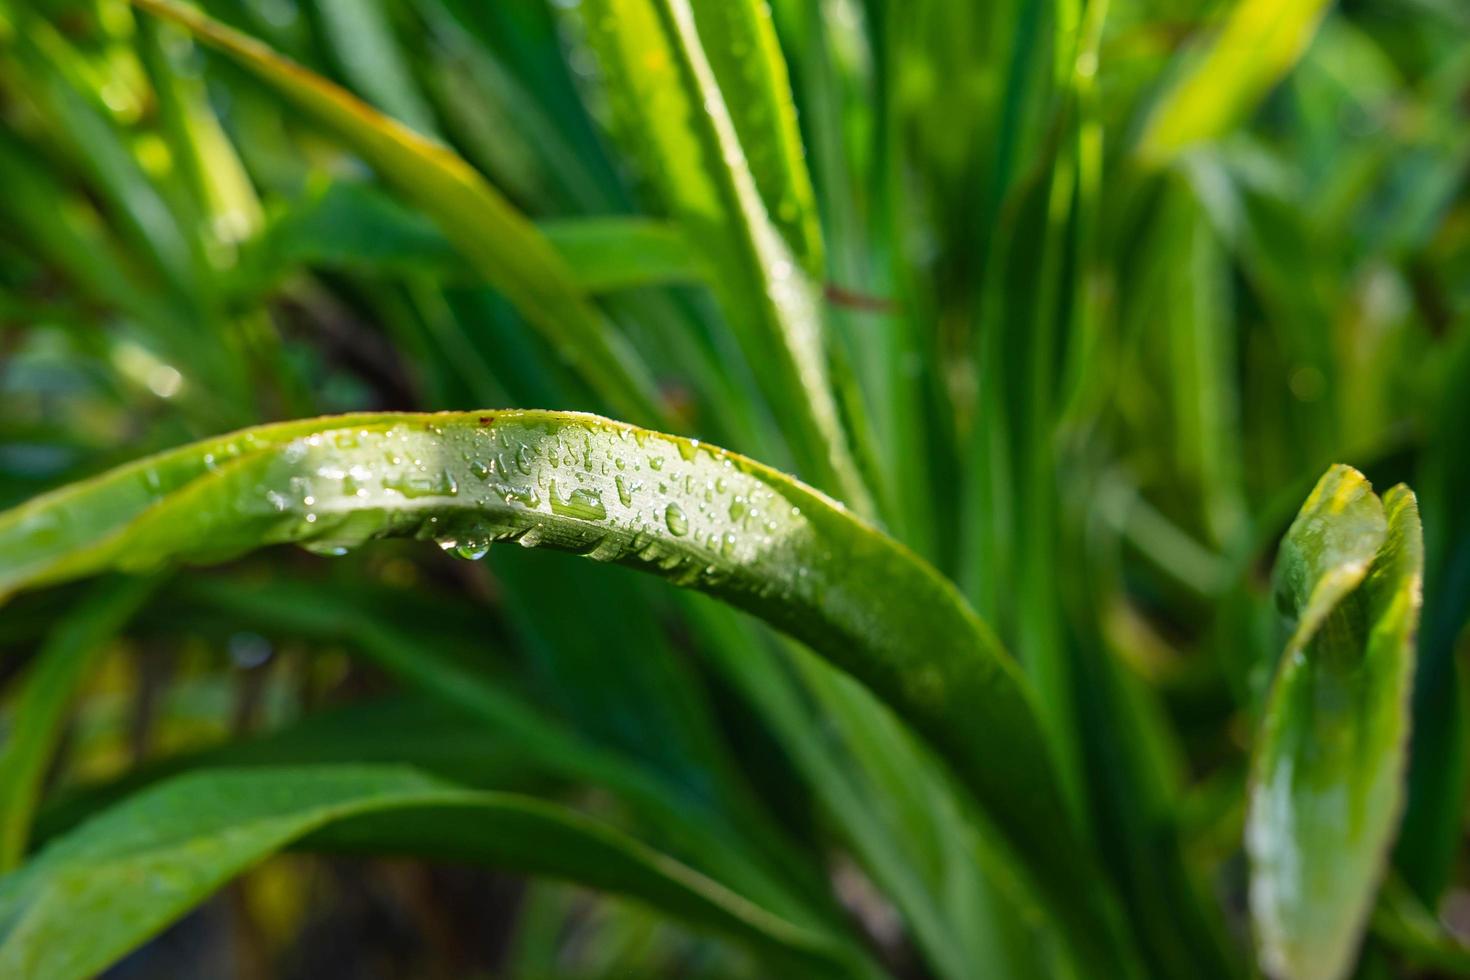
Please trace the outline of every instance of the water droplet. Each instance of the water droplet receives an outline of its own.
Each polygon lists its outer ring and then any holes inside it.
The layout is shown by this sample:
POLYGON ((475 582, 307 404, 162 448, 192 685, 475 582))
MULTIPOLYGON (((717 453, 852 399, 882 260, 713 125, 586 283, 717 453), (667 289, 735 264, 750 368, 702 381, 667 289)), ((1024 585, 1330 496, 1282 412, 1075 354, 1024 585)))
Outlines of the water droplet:
POLYGON ((664 466, 664 459, 660 456, 655 455, 649 457, 648 461, 650 468, 656 471, 662 470, 664 466))
POLYGON ((556 489, 555 481, 551 481, 549 489, 550 502, 553 513, 583 520, 604 520, 607 515, 599 493, 586 488, 573 489, 565 500, 561 498, 556 489))
POLYGON ((261 635, 251 632, 238 632, 229 637, 227 647, 230 658, 235 665, 243 669, 249 669, 261 666, 270 659, 273 649, 269 641, 261 635))
POLYGON ((620 501, 625 508, 632 505, 632 491, 628 486, 622 475, 615 476, 615 484, 620 501))
POLYGON ((504 490, 504 499, 507 504, 518 503, 530 509, 540 508, 540 498, 534 488, 511 487, 504 490))
POLYGON ((458 492, 457 482, 448 470, 443 470, 436 473, 412 473, 385 480, 384 485, 390 489, 395 490, 407 498, 418 498, 430 496, 455 496, 458 492))
POLYGON ((457 558, 473 561, 481 560, 487 555, 490 549, 490 543, 487 539, 444 539, 439 541, 440 548, 457 558))
POLYGON ((686 461, 691 461, 695 456, 699 446, 698 440, 677 440, 675 444, 682 458, 686 461))
POLYGON ((671 502, 667 506, 665 512, 665 523, 670 533, 676 536, 682 536, 688 533, 688 520, 682 508, 676 503, 671 502))
POLYGON ((623 547, 615 535, 608 535, 601 539, 591 548, 583 553, 588 557, 601 562, 611 561, 623 555, 623 547))
POLYGON ((531 474, 535 456, 534 452, 529 445, 522 445, 516 453, 516 467, 525 475, 531 474))
POLYGON ((492 465, 483 461, 477 459, 470 462, 470 472, 477 478, 481 480, 487 480, 493 472, 492 465))
POLYGON ((737 523, 741 522, 744 518, 747 511, 747 507, 744 497, 737 495, 730 504, 728 512, 730 520, 737 523))

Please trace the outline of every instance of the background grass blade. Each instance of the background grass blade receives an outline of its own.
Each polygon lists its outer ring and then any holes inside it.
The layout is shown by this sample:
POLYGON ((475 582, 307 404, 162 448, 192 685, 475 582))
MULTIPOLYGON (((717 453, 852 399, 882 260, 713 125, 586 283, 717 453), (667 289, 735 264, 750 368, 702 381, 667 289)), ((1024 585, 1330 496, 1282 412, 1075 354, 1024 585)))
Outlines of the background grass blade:
POLYGON ((572 274, 545 238, 490 185, 453 152, 381 114, 329 82, 273 53, 267 46, 172 0, 138 0, 139 7, 184 26, 200 39, 231 56, 334 131, 405 195, 433 218, 479 272, 516 305, 615 412, 650 423, 663 417, 651 377, 633 352, 578 289, 572 274))
POLYGON ((1244 118, 1304 53, 1332 0, 1239 0, 1226 16, 1216 34, 1154 108, 1141 142, 1140 153, 1148 160, 1165 161, 1196 144, 1221 137, 1244 118))
POLYGON ((19 682, 20 689, 11 706, 12 721, 0 754, 0 871, 9 871, 20 861, 27 845, 32 818, 41 795, 42 783, 56 747, 62 737, 66 713, 96 656, 152 594, 157 583, 150 579, 131 578, 102 581, 69 611, 66 619, 53 632, 19 682))
MULTIPOLYGON (((857 467, 833 387, 820 289, 774 222, 754 174, 735 119, 762 120, 768 148, 787 147, 791 141, 788 115, 774 108, 735 102, 765 92, 762 103, 789 99, 789 94, 770 94, 770 86, 733 85, 728 93, 716 74, 695 9, 683 0, 594 0, 586 6, 589 36, 600 54, 623 116, 631 121, 630 139, 644 141, 661 160, 655 173, 664 195, 692 240, 709 256, 722 309, 751 362, 763 367, 759 379, 805 474, 817 485, 871 516, 872 497, 857 467)), ((771 86, 771 46, 761 41, 742 58, 723 63, 766 73, 771 86)), ((731 24, 711 14, 726 33, 752 14, 731 16, 731 24)), ((712 44, 745 43, 721 33, 707 40, 712 44)))
POLYGON ((823 496, 752 461, 710 447, 586 416, 533 411, 319 420, 313 433, 276 426, 160 456, 0 515, 0 591, 82 575, 121 565, 214 560, 271 543, 293 541, 319 551, 340 552, 375 536, 431 537, 448 550, 476 556, 501 539, 569 551, 641 568, 746 609, 807 643, 867 685, 945 754, 1078 945, 1127 967, 1102 891, 1077 892, 1075 875, 1089 860, 1066 815, 1028 690, 1009 658, 948 583, 912 554, 823 496), (128 510, 96 507, 98 501, 127 499, 113 488, 169 486, 128 510), (223 454, 223 446, 239 447, 227 463, 208 470, 197 456, 223 454), (197 473, 192 483, 161 470, 197 473))
POLYGON ((521 795, 465 790, 401 767, 325 766, 284 769, 223 770, 182 776, 138 795, 53 843, 28 867, 0 881, 0 972, 46 980, 66 980, 97 974, 233 877, 276 851, 306 839, 305 845, 349 849, 361 847, 513 866, 631 895, 680 918, 757 943, 782 961, 822 974, 835 972, 842 955, 823 941, 745 901, 689 869, 574 811, 521 795))
POLYGON ((505 678, 477 668, 486 658, 482 655, 467 663, 447 648, 445 638, 395 624, 391 618, 363 610, 352 595, 338 595, 317 587, 317 600, 307 608, 290 603, 291 591, 307 587, 306 583, 205 582, 182 584, 183 598, 207 604, 239 623, 287 635, 346 641, 360 654, 419 691, 477 721, 514 749, 524 764, 555 776, 605 788, 630 808, 642 826, 658 835, 657 842, 703 872, 766 907, 799 919, 806 911, 773 858, 762 853, 756 827, 736 828, 712 801, 692 797, 666 775, 615 749, 585 738, 540 710, 525 696, 507 688, 505 678))
POLYGON ((1278 605, 1295 624, 1266 711, 1254 759, 1247 843, 1252 862, 1251 903, 1262 965, 1272 977, 1337 978, 1349 973, 1381 878, 1402 807, 1409 729, 1408 710, 1423 573, 1423 546, 1417 504, 1407 487, 1393 487, 1380 502, 1359 472, 1338 465, 1324 475, 1284 540, 1277 570, 1278 605))
POLYGON ((819 281, 826 273, 820 221, 797 120, 788 73, 767 0, 695 0, 690 5, 704 52, 730 113, 730 118, 766 211, 808 275, 819 281))
MULTIPOLYGON (((456 284, 476 284, 484 279, 431 221, 368 184, 335 181, 309 194, 272 223, 257 256, 262 277, 283 277, 303 265, 376 274, 428 274, 456 284)), ((537 227, 568 266, 577 288, 591 294, 677 283, 707 282, 708 272, 698 253, 674 225, 642 218, 608 217, 561 219, 538 223, 537 227)))

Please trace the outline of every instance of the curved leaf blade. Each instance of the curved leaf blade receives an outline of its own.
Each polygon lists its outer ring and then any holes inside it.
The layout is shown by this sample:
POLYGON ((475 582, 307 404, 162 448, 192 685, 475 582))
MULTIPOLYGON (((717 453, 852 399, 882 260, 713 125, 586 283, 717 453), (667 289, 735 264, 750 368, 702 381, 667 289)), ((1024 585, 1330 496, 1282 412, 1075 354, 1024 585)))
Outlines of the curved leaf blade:
POLYGON ((341 766, 206 771, 182 776, 145 791, 60 838, 20 871, 0 880, 0 974, 54 980, 92 976, 153 935, 228 881, 278 850, 304 841, 305 846, 349 849, 360 847, 495 863, 626 894, 691 923, 733 935, 819 974, 832 973, 842 954, 829 941, 770 914, 701 875, 601 823, 566 808, 517 794, 466 790, 402 767, 341 766))
POLYGON ((386 535, 433 538, 446 548, 477 554, 495 540, 549 547, 646 570, 751 612, 803 641, 871 688, 943 754, 1030 872, 1030 879, 1080 947, 1122 963, 1112 912, 1090 872, 1091 858, 1070 824, 1030 693, 1013 662, 948 582, 923 561, 825 496, 745 457, 583 414, 515 411, 466 414, 352 416, 317 420, 314 428, 266 427, 164 454, 0 514, 0 592, 151 562, 215 560, 269 543, 294 542, 319 550, 342 549, 386 535), (209 470, 198 456, 234 446, 236 455, 209 470), (144 499, 138 489, 167 486, 144 499), (190 481, 171 474, 175 469, 197 475, 190 481))
POLYGON ((1336 465, 1321 480, 1284 539, 1277 567, 1277 602, 1296 624, 1274 683, 1254 757, 1247 844, 1251 860, 1251 907, 1263 969, 1272 976, 1309 980, 1343 977, 1350 969, 1382 876, 1402 808, 1410 718, 1408 709, 1423 572, 1423 544, 1416 500, 1408 487, 1396 486, 1380 501, 1358 471, 1336 465))
POLYGON ((146 579, 127 579, 100 583, 81 600, 50 635, 25 674, 13 709, 14 719, 0 753, 0 872, 14 867, 23 856, 47 768, 63 732, 66 713, 84 676, 100 651, 149 598, 156 583, 146 579))
MULTIPOLYGON (((720 79, 700 31, 712 32, 712 44, 738 44, 740 15, 699 14, 687 0, 592 0, 586 6, 590 40, 606 67, 608 84, 641 143, 656 150, 652 171, 692 241, 708 256, 713 268, 714 286, 726 318, 750 361, 762 366, 761 383, 799 459, 815 483, 841 496, 865 515, 873 512, 871 495, 858 468, 834 391, 820 289, 772 216, 751 165, 749 146, 743 144, 737 118, 745 118, 748 129, 765 110, 742 100, 752 97, 745 84, 720 79)), ((724 67, 771 71, 769 43, 751 37, 743 55, 724 54, 724 67)), ((778 111, 768 119, 776 134, 786 132, 778 111)), ((767 134, 775 146, 786 146, 795 136, 767 134)))
POLYGON ((708 874, 768 908, 799 919, 803 907, 768 859, 750 843, 749 826, 737 827, 718 808, 690 799, 656 770, 639 764, 635 759, 561 724, 484 672, 472 669, 444 650, 444 639, 380 609, 364 609, 360 596, 348 597, 317 585, 310 605, 291 602, 308 583, 279 578, 267 585, 206 577, 183 584, 182 596, 210 606, 253 629, 286 630, 291 636, 347 642, 352 650, 440 704, 474 719, 508 744, 523 765, 611 791, 659 835, 659 843, 708 874))
POLYGON ((1216 35, 1179 82, 1164 95, 1150 117, 1139 149, 1145 159, 1164 163, 1194 145, 1221 137, 1244 118, 1303 56, 1332 0, 1239 0, 1216 35))
POLYGON ((173 0, 135 0, 140 8, 178 24, 246 67, 337 134, 399 190, 432 217, 478 271, 534 324, 561 355, 616 412, 651 423, 662 416, 655 386, 639 358, 581 292, 571 271, 542 234, 477 172, 451 150, 380 113, 328 81, 279 56, 267 46, 173 0))
MULTIPOLYGON (((432 221, 370 185, 337 180, 290 210, 272 224, 263 251, 264 275, 284 275, 302 264, 380 274, 431 274, 456 283, 477 283, 483 279, 432 221)), ((697 252, 674 225, 641 218, 612 216, 557 220, 536 225, 570 269, 578 288, 592 294, 656 285, 705 281, 708 275, 697 252)))
POLYGON ((695 0, 691 6, 703 46, 725 101, 746 160, 768 214, 806 272, 818 280, 825 272, 821 225, 798 124, 789 75, 767 0, 695 0))

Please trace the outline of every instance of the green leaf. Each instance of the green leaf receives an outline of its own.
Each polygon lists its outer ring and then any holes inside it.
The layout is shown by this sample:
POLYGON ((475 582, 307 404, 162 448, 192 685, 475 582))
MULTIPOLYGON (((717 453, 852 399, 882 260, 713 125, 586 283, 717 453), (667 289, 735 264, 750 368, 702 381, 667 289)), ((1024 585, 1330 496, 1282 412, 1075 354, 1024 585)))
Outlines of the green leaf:
POLYGON ((276 54, 265 45, 173 0, 137 0, 138 7, 173 21, 242 64, 341 137, 389 182, 430 216, 484 278, 512 302, 615 412, 650 422, 662 417, 654 383, 632 350, 578 288, 575 277, 543 235, 475 171, 449 149, 380 114, 335 85, 276 54))
MULTIPOLYGON (((270 274, 284 275, 302 264, 375 273, 431 274, 461 283, 479 283, 482 279, 431 220, 364 183, 335 181, 285 213, 271 225, 266 254, 270 274)), ((545 222, 537 226, 570 269, 578 288, 591 294, 662 284, 702 281, 707 277, 697 253, 675 226, 642 218, 614 216, 545 222)))
POLYGON ((580 286, 590 292, 599 293, 644 286, 708 281, 708 273, 699 252, 675 226, 647 219, 626 217, 599 217, 542 222, 538 227, 573 270, 580 286))
POLYGON ((1243 120, 1294 65, 1306 50, 1332 0, 1239 0, 1206 48, 1193 59, 1188 69, 1154 108, 1141 141, 1140 152, 1144 158, 1164 163, 1191 146, 1222 137, 1243 120))
POLYGON ((868 686, 944 755, 1030 873, 1030 879, 1081 949, 1124 962, 1101 884, 1089 879, 1091 860, 1070 824, 1028 689, 1013 662, 947 581, 913 554, 819 493, 748 459, 712 447, 580 414, 515 411, 494 413, 342 417, 251 430, 156 456, 0 514, 0 593, 120 567, 219 559, 268 543, 290 542, 331 553, 386 535, 426 537, 459 554, 476 555, 498 540, 545 546, 649 571, 747 610, 805 642, 868 686))
POLYGON ((821 225, 797 119, 788 73, 767 0, 695 0, 690 4, 701 43, 725 103, 765 210, 807 274, 818 279, 825 274, 821 225))
POLYGON ((433 113, 417 86, 407 59, 394 34, 387 12, 378 0, 315 0, 314 5, 320 16, 323 38, 351 85, 378 108, 426 136, 436 136, 433 113))
POLYGON ((89 595, 74 606, 46 641, 22 679, 20 692, 11 709, 13 721, 0 754, 0 872, 14 867, 23 856, 46 771, 63 731, 66 713, 94 658, 151 595, 155 583, 147 578, 100 582, 89 595))
POLYGON ((762 91, 761 103, 791 98, 772 93, 774 47, 747 21, 760 15, 699 15, 687 0, 589 0, 586 11, 589 39, 599 53, 623 119, 632 124, 628 138, 651 153, 649 169, 691 240, 711 259, 717 298, 748 359, 761 368, 760 381, 801 463, 818 483, 866 514, 872 512, 871 496, 856 466, 833 387, 820 288, 771 216, 736 119, 743 117, 753 139, 756 118, 766 120, 764 147, 789 160, 795 135, 781 121, 788 113, 747 101, 762 91), (732 82, 717 76, 716 60, 728 70, 748 71, 767 82, 732 82), (729 49, 717 60, 706 54, 706 44, 729 49))
POLYGON ((660 832, 660 845, 670 847, 701 870, 765 906, 795 916, 801 908, 784 885, 779 872, 751 846, 751 826, 734 826, 728 817, 704 801, 692 798, 664 775, 610 745, 602 744, 550 718, 494 676, 451 653, 455 633, 408 627, 415 618, 415 608, 394 610, 387 595, 366 592, 359 584, 345 594, 324 584, 277 579, 268 585, 207 578, 181 584, 182 597, 214 607, 234 621, 270 633, 349 643, 354 651, 445 706, 475 719, 514 749, 524 766, 612 791, 651 828, 660 832), (291 601, 309 588, 314 598, 308 605, 291 601))
POLYGON ((484 862, 562 878, 634 897, 681 919, 746 940, 788 962, 819 973, 831 972, 841 957, 827 941, 762 910, 710 880, 601 823, 560 806, 513 794, 467 790, 401 767, 343 766, 210 771, 182 776, 141 793, 54 842, 25 867, 0 881, 0 974, 41 980, 79 978, 96 974, 169 924, 232 878, 277 851, 295 844, 308 848, 386 852, 484 862))
POLYGON ((1277 605, 1293 626, 1267 706, 1255 752, 1246 841, 1251 860, 1251 906, 1262 967, 1273 977, 1334 978, 1346 975, 1352 965, 1400 818, 1410 722, 1408 709, 1423 570, 1422 536, 1415 496, 1401 484, 1379 499, 1359 472, 1341 464, 1330 469, 1310 495, 1282 543, 1276 571, 1277 605))
POLYGON ((1402 953, 1412 965, 1448 975, 1470 976, 1470 949, 1421 903, 1403 880, 1395 875, 1384 882, 1379 902, 1372 915, 1372 929, 1374 936, 1402 953))

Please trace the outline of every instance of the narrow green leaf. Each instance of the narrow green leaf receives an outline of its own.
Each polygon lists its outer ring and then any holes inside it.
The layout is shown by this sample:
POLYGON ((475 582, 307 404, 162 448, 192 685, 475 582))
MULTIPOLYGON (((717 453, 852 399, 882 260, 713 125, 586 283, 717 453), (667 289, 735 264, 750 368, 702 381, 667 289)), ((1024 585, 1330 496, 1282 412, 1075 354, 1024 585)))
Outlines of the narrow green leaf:
POLYGON ((1381 502, 1358 471, 1341 465, 1332 467, 1314 489, 1282 543, 1276 571, 1276 602, 1293 627, 1267 706, 1255 752, 1246 842, 1251 859, 1251 906, 1262 967, 1272 976, 1329 980, 1346 975, 1352 965, 1400 818, 1410 719, 1408 709, 1423 569, 1423 545, 1416 500, 1405 486, 1394 487, 1381 502))
POLYGON ((1378 904, 1372 916, 1372 929, 1374 936, 1401 952, 1411 964, 1448 975, 1470 976, 1470 948, 1421 903, 1403 880, 1395 875, 1384 883, 1378 904))
POLYGON ((1140 154, 1151 161, 1166 162, 1190 146, 1221 137, 1244 119, 1304 54, 1332 0, 1239 0, 1209 44, 1169 92, 1162 97, 1152 113, 1141 141, 1140 154))
MULTIPOLYGON (((367 184, 336 180, 286 212, 271 225, 264 258, 270 267, 263 274, 284 274, 305 265, 380 273, 430 273, 459 283, 478 283, 483 279, 431 220, 367 184)), ((707 278, 697 252, 675 226, 643 218, 611 216, 595 218, 561 219, 536 226, 566 263, 578 288, 591 294, 663 284, 697 282, 707 278)))
POLYGON ((0 754, 0 872, 14 867, 23 856, 46 771, 63 731, 66 713, 91 662, 153 592, 154 582, 146 578, 102 582, 72 609, 47 640, 21 680, 21 690, 11 709, 13 722, 0 754))
POLYGON ((418 88, 404 51, 399 46, 386 11, 378 0, 315 0, 314 6, 320 15, 323 37, 348 82, 378 108, 426 136, 437 136, 432 110, 418 88))
POLYGON ((242 64, 341 137, 407 197, 429 214, 488 282, 506 295, 615 411, 650 423, 662 416, 654 383, 632 350, 581 293, 573 275, 544 236, 473 169, 449 149, 380 114, 335 85, 274 53, 269 47, 173 0, 136 0, 139 7, 177 23, 242 64))
MULTIPOLYGON (((774 221, 763 198, 734 118, 763 111, 753 106, 733 107, 702 42, 700 22, 688 0, 591 0, 587 5, 588 36, 603 62, 622 117, 633 125, 629 138, 652 149, 650 170, 689 236, 711 260, 716 291, 726 317, 751 362, 761 367, 760 381, 802 463, 817 484, 839 495, 861 512, 872 513, 872 500, 855 462, 834 393, 820 289, 774 221)), ((726 58, 729 66, 769 68, 770 49, 764 47, 726 58)), ((751 93, 731 84, 736 97, 751 93)), ((732 44, 730 36, 715 37, 722 44, 732 44)))
POLYGON ((809 276, 820 279, 825 273, 821 225, 797 119, 787 68, 776 33, 768 0, 695 0, 690 4, 703 48, 728 110, 747 163, 767 213, 809 276))
POLYGON ((493 676, 449 654, 445 636, 399 625, 404 620, 362 606, 371 600, 355 590, 347 596, 316 584, 310 605, 291 602, 307 584, 282 580, 265 585, 206 578, 182 584, 182 593, 254 628, 321 640, 349 642, 355 651, 411 686, 481 723, 511 746, 526 766, 612 791, 681 856, 698 864, 698 868, 770 909, 794 916, 801 910, 773 867, 750 847, 751 827, 734 827, 724 814, 682 792, 657 770, 552 720, 493 676))
POLYGON ((654 285, 708 281, 708 272, 699 251, 676 226, 647 219, 627 217, 599 217, 542 222, 538 227, 573 270, 581 289, 596 293, 654 285))
POLYGON ((37 980, 67 980, 95 975, 236 876, 276 851, 292 845, 329 849, 386 851, 484 862, 562 878, 632 896, 683 920, 741 938, 818 974, 832 972, 836 955, 826 941, 768 913, 686 867, 597 822, 564 807, 513 794, 469 790, 399 767, 322 766, 201 772, 178 777, 129 799, 46 847, 33 862, 0 881, 0 974, 37 980))
POLYGON ((269 426, 157 456, 0 514, 0 594, 122 566, 216 560, 268 543, 293 541, 320 551, 338 551, 387 534, 432 538, 448 549, 473 556, 498 540, 545 546, 641 568, 741 607, 806 642, 873 690, 947 757, 1079 947, 1122 964, 1109 908, 1088 870, 1092 863, 1069 822, 1031 697, 1014 664, 949 583, 913 554, 819 493, 746 458, 684 439, 651 433, 588 415, 518 411, 493 413, 345 417, 315 421, 315 428, 269 426))

